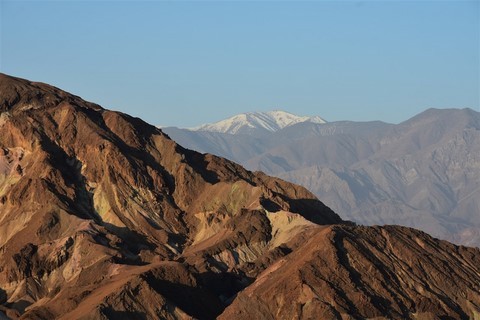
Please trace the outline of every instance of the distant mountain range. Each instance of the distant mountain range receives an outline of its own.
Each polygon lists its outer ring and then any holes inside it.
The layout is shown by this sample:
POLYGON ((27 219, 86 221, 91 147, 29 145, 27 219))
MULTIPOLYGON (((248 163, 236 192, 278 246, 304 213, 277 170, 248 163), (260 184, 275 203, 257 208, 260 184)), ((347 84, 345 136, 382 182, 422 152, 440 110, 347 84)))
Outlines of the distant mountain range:
POLYGON ((184 146, 198 151, 211 153, 231 159, 252 170, 259 170, 301 185, 312 191, 326 204, 343 217, 365 225, 386 224, 397 224, 421 229, 437 237, 460 244, 480 246, 480 113, 470 109, 430 109, 397 125, 380 122, 326 122, 315 117, 299 117, 286 113, 291 122, 274 121, 268 129, 250 119, 262 119, 265 113, 253 113, 240 115, 211 125, 205 125, 193 129, 163 128, 164 132, 184 146), (231 119, 244 119, 242 123, 231 119))

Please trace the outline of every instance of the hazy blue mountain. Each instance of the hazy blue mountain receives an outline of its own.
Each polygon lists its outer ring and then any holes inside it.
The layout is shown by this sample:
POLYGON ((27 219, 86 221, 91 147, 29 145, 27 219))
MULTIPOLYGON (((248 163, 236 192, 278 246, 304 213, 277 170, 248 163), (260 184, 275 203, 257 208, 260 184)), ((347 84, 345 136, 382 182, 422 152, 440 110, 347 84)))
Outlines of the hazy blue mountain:
POLYGON ((316 194, 320 199, 343 217, 364 224, 397 224, 419 228, 440 238, 462 244, 480 246, 480 113, 469 109, 430 109, 402 123, 396 125, 379 122, 332 122, 321 124, 309 122, 300 122, 275 131, 255 131, 233 134, 173 128, 163 128, 165 132, 181 144, 189 148, 222 156, 238 162, 252 170, 259 170, 305 186, 316 194))

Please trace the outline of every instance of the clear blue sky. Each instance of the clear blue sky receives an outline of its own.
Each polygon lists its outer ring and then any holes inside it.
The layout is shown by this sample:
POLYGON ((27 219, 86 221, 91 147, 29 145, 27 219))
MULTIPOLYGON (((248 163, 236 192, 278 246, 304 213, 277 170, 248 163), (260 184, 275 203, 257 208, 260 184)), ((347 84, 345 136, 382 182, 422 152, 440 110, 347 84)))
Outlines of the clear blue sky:
POLYGON ((400 122, 427 108, 468 107, 479 110, 480 46, 479 1, 372 1, 248 2, 78 1, 0 1, 0 70, 5 73, 55 85, 108 108, 123 111, 159 125, 192 126, 221 119, 240 112, 281 109, 302 115, 319 115, 330 121, 341 120, 383 120, 389 122, 400 122))

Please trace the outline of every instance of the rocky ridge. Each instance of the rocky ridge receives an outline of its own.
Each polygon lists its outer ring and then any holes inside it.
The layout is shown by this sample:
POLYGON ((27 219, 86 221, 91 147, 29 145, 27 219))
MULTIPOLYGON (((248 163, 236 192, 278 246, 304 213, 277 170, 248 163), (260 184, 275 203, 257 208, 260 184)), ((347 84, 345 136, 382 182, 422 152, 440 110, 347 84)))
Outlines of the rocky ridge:
POLYGON ((128 115, 107 110, 54 87, 0 74, 0 286, 0 316, 12 319, 210 319, 234 315, 238 318, 292 316, 307 318, 319 311, 337 318, 371 316, 401 318, 476 317, 479 313, 480 254, 478 249, 459 247, 435 239, 415 230, 397 227, 356 227, 344 221, 304 188, 261 173, 253 173, 225 159, 184 149, 158 129, 128 115), (379 296, 383 297, 378 308, 368 312, 368 302, 375 304, 379 296), (330 291, 330 301, 317 293, 328 287, 330 291), (323 279, 334 281, 327 287, 323 279), (309 287, 298 286, 306 281, 309 287))

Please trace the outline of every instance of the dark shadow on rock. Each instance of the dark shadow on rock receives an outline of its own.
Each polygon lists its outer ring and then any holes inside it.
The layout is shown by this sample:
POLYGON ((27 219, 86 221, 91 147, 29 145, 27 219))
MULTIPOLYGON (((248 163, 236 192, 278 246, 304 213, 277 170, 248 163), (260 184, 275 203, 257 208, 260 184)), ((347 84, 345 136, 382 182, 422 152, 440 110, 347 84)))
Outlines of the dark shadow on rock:
MULTIPOLYGON (((102 222, 101 225, 105 227, 107 231, 119 237, 122 241, 120 247, 121 251, 125 257, 121 258, 117 258, 117 263, 127 264, 132 265, 144 265, 145 263, 141 261, 138 255, 142 250, 153 250, 157 247, 155 245, 149 242, 146 236, 135 231, 127 227, 119 227, 110 223, 102 222)), ((104 245, 108 245, 107 240, 98 239, 100 243, 105 242, 104 245)))
POLYGON ((338 214, 324 204, 318 199, 291 199, 284 196, 280 194, 276 194, 279 196, 290 205, 290 211, 301 215, 308 220, 317 224, 322 225, 339 224, 354 225, 354 223, 350 221, 346 221, 342 220, 338 214))
POLYGON ((276 203, 269 199, 263 198, 261 198, 260 201, 261 206, 265 209, 270 212, 277 212, 281 210, 282 208, 276 203))
POLYGON ((106 319, 119 320, 147 320, 147 316, 145 313, 136 311, 118 311, 111 308, 104 308, 106 309, 102 309, 102 314, 106 316, 108 318, 106 319))
POLYGON ((201 284, 216 296, 224 304, 224 308, 228 306, 239 292, 254 282, 255 278, 248 277, 243 273, 225 272, 221 273, 209 272, 205 272, 198 275, 197 274, 197 278, 201 284))
POLYGON ((205 155, 188 149, 184 149, 183 147, 178 146, 177 148, 179 152, 183 153, 185 155, 185 159, 190 166, 194 169, 196 173, 200 174, 205 181, 211 184, 218 183, 220 180, 216 172, 207 169, 208 163, 205 158, 205 155))
POLYGON ((28 301, 24 300, 19 300, 15 302, 7 304, 6 306, 11 309, 17 310, 20 314, 22 314, 26 311, 24 310, 31 305, 32 305, 32 303, 28 301))
POLYGON ((0 288, 0 305, 6 303, 8 297, 7 296, 6 291, 0 288))
POLYGON ((143 276, 152 288, 166 298, 172 303, 191 316, 197 319, 215 319, 224 310, 225 306, 218 297, 203 286, 191 286, 179 283, 175 283, 155 277, 153 274, 150 273, 143 276))
POLYGON ((81 218, 93 219, 96 222, 100 222, 101 218, 94 208, 93 199, 93 194, 87 190, 86 179, 81 172, 82 164, 77 158, 68 156, 64 150, 49 138, 46 134, 42 134, 41 144, 44 150, 50 154, 50 160, 55 167, 58 168, 65 182, 74 186, 75 192, 74 199, 69 198, 57 190, 59 188, 51 181, 46 181, 49 190, 59 197, 63 202, 68 204, 69 207, 75 209, 75 214, 81 218))

